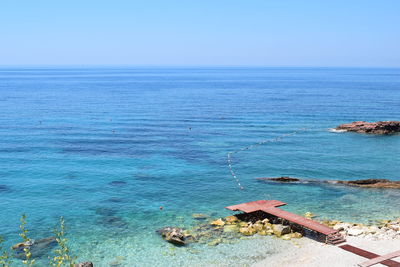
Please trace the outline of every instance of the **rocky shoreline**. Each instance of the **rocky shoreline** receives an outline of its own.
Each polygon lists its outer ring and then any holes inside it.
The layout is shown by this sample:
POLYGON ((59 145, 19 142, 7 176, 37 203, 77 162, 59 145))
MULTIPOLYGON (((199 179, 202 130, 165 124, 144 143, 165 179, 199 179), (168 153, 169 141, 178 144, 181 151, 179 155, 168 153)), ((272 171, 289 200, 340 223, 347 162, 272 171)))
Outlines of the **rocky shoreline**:
POLYGON ((212 219, 205 215, 199 219, 198 214, 194 214, 194 220, 205 220, 205 222, 201 222, 189 229, 184 229, 176 227, 165 227, 156 231, 166 241, 174 245, 183 246, 193 243, 207 244, 210 246, 215 246, 221 243, 231 243, 244 238, 255 235, 266 236, 275 236, 285 240, 289 240, 293 238, 301 238, 303 235, 299 230, 286 225, 272 221, 266 218, 261 219, 256 217, 240 219, 240 216, 228 216, 224 218, 212 219))
POLYGON ((391 134, 400 133, 400 121, 386 121, 370 122, 360 121, 356 121, 351 123, 346 124, 342 124, 333 129, 336 131, 342 131, 362 133, 371 134, 384 135, 391 134))
MULTIPOLYGON (((184 229, 176 227, 167 227, 157 230, 164 240, 178 246, 186 246, 195 243, 206 244, 210 246, 215 246, 222 243, 232 243, 239 240, 253 235, 266 236, 273 236, 285 240, 297 239, 306 236, 324 242, 324 238, 310 231, 289 224, 283 220, 262 218, 256 215, 243 214, 228 216, 224 218, 212 219, 205 215, 197 214, 193 214, 194 220, 201 220, 206 222, 201 222, 189 229, 184 229)), ((338 220, 319 220, 319 222, 332 228, 339 231, 344 237, 351 236, 373 240, 385 240, 400 239, 400 218, 393 220, 384 220, 378 221, 374 224, 366 225, 367 224, 343 222, 338 220)), ((303 215, 306 218, 312 218, 313 214, 310 211, 303 215)))
POLYGON ((387 240, 400 239, 400 218, 394 220, 381 220, 376 223, 378 224, 368 225, 357 223, 350 223, 333 220, 334 221, 323 221, 324 224, 334 229, 339 231, 344 237, 350 236, 354 236, 364 238, 371 240, 387 240))

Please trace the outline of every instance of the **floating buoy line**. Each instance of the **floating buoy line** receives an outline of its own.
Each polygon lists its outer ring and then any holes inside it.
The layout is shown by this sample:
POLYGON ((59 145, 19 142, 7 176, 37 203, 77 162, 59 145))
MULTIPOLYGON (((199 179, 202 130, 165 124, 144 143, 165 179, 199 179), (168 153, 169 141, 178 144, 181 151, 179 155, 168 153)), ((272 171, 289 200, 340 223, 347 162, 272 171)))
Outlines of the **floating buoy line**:
POLYGON ((251 145, 249 146, 244 147, 237 150, 233 151, 227 153, 227 161, 230 172, 233 178, 241 190, 245 190, 241 183, 239 178, 233 169, 232 164, 232 155, 240 152, 245 150, 249 150, 255 147, 263 145, 267 143, 279 142, 280 141, 284 138, 295 135, 296 134, 300 132, 308 130, 305 128, 303 128, 298 130, 291 133, 285 134, 272 139, 267 139, 251 145))

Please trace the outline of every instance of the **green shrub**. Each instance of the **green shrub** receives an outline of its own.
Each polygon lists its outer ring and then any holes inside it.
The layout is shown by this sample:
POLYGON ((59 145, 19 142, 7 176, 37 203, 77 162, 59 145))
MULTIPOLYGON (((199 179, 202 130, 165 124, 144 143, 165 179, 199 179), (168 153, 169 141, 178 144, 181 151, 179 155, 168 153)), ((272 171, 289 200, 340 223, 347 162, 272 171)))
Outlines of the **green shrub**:
POLYGON ((23 250, 25 254, 25 260, 23 260, 23 263, 28 266, 33 266, 35 263, 35 259, 31 259, 32 255, 30 251, 30 247, 28 244, 31 242, 31 240, 28 236, 29 231, 27 230, 25 226, 26 224, 26 220, 27 216, 24 214, 23 214, 20 220, 21 224, 20 227, 21 233, 19 234, 25 244, 27 244, 26 246, 24 246, 23 250))
POLYGON ((50 265, 53 266, 58 267, 65 266, 74 267, 75 263, 76 257, 71 256, 70 251, 70 250, 67 245, 68 240, 65 236, 65 222, 63 217, 61 217, 60 220, 60 228, 55 228, 54 232, 56 236, 56 240, 58 244, 58 248, 54 250, 55 255, 50 261, 50 265))
POLYGON ((12 262, 9 252, 4 249, 2 245, 4 241, 4 240, 0 235, 0 266, 3 267, 10 267, 12 263, 12 262))

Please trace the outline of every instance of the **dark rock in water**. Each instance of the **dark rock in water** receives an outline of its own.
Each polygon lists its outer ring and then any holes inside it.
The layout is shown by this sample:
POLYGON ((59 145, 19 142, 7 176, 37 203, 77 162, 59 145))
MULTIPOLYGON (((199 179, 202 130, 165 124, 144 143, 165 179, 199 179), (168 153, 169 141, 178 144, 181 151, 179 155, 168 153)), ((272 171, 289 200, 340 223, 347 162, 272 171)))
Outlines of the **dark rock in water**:
POLYGON ((358 180, 348 181, 347 183, 351 184, 364 185, 380 183, 385 183, 390 182, 389 180, 385 179, 366 179, 364 180, 358 180))
POLYGON ((257 180, 266 181, 273 181, 285 183, 290 182, 297 182, 301 180, 297 178, 294 178, 285 176, 281 177, 269 177, 257 178, 257 180))
POLYGON ((56 239, 56 237, 50 237, 46 238, 37 240, 31 239, 30 241, 16 244, 12 247, 14 254, 15 257, 21 259, 25 259, 25 255, 24 248, 29 248, 30 251, 32 255, 32 258, 40 257, 47 253, 51 248, 57 244, 56 239))
POLYGON ((4 185, 0 185, 0 192, 6 192, 10 191, 10 188, 8 186, 4 185))
POLYGON ((305 183, 312 185, 313 184, 319 184, 323 183, 334 184, 341 184, 345 185, 362 187, 373 188, 387 188, 400 189, 400 181, 393 181, 385 179, 375 179, 353 180, 348 181, 334 180, 304 180, 296 178, 286 177, 279 177, 277 178, 257 178, 257 180, 268 182, 270 181, 286 183, 294 183, 298 182, 302 184, 305 183))
POLYGON ((127 222, 125 222, 122 218, 114 216, 112 217, 104 217, 101 221, 102 224, 107 226, 110 227, 124 229, 126 229, 128 226, 127 222))
POLYGON ((400 189, 400 181, 392 181, 385 179, 365 179, 363 180, 341 181, 336 181, 337 183, 361 187, 374 188, 385 188, 400 189))
POLYGON ((110 198, 106 201, 114 203, 119 203, 123 202, 123 199, 119 198, 111 197, 113 198, 110 198))
POLYGON ((118 180, 114 181, 113 181, 109 183, 109 185, 114 186, 122 186, 127 184, 127 182, 118 180))
POLYGON ((100 208, 96 208, 95 213, 99 215, 106 216, 113 216, 115 215, 117 211, 114 209, 106 207, 98 207, 100 208))
POLYGON ((177 245, 181 246, 186 244, 185 239, 186 239, 184 234, 183 233, 183 229, 176 227, 165 227, 163 228, 156 231, 156 232, 160 234, 166 241, 171 243, 177 245))
POLYGON ((192 218, 198 220, 204 220, 209 218, 209 216, 204 214, 196 213, 197 214, 192 214, 192 218))
POLYGON ((347 131, 360 133, 375 134, 389 134, 400 133, 400 121, 383 121, 373 122, 357 121, 352 123, 344 124, 340 125, 335 128, 335 130, 342 131, 347 131))
POLYGON ((91 262, 83 262, 81 263, 77 263, 73 266, 76 267, 93 267, 93 263, 91 262))

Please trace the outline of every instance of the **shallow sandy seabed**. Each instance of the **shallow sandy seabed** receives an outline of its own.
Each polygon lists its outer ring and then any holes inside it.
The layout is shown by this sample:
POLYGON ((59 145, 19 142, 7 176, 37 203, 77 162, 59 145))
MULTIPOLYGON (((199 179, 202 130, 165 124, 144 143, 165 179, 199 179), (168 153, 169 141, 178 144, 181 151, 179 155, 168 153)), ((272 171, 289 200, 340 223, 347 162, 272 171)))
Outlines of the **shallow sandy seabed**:
MULTIPOLYGON (((311 240, 311 239, 304 238, 298 241, 299 246, 289 245, 285 251, 272 255, 253 265, 253 267, 269 266, 270 267, 284 267, 288 266, 293 267, 345 267, 355 266, 369 259, 361 257, 357 255, 341 249, 337 246, 328 245, 311 240)), ((355 237, 347 237, 347 244, 381 255, 383 255, 400 249, 400 240, 385 240, 373 241, 355 237)), ((400 257, 392 260, 400 261, 400 257)), ((384 265, 377 264, 376 266, 382 266, 384 265)))

